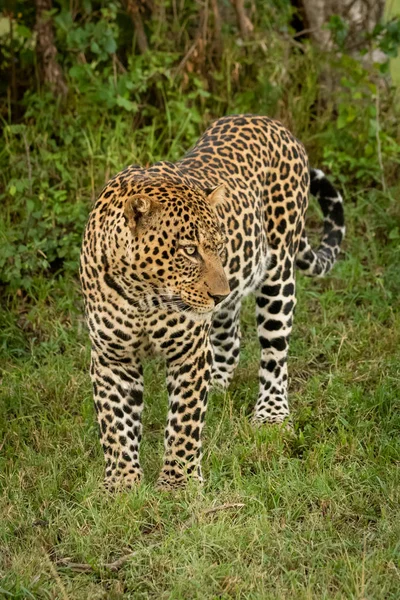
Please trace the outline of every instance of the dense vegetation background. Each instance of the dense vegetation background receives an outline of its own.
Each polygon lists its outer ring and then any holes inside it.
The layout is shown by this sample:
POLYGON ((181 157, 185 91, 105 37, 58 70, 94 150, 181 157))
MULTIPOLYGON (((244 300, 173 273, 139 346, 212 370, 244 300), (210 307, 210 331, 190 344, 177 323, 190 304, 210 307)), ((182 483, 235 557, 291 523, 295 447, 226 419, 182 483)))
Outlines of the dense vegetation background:
MULTIPOLYGON (((398 97, 389 76, 389 60, 396 56, 400 38, 399 20, 380 20, 360 29, 346 12, 326 16, 323 28, 310 27, 309 3, 285 0, 219 1, 18 1, 6 1, 0 17, 0 122, 2 133, 0 152, 0 378, 0 597, 24 598, 397 598, 400 581, 399 546, 399 370, 400 214, 398 97), (272 428, 250 429, 246 417, 256 398, 258 352, 251 298, 242 313, 243 349, 238 375, 228 394, 212 393, 205 444, 206 486, 202 492, 190 490, 174 497, 157 494, 152 486, 159 468, 166 403, 162 363, 148 364, 143 456, 148 482, 135 493, 109 498, 101 491, 102 457, 97 438, 88 373, 89 351, 77 281, 77 267, 82 231, 93 200, 109 177, 129 163, 147 164, 160 159, 175 160, 191 146, 214 117, 240 112, 262 113, 282 120, 306 145, 313 165, 325 169, 345 195, 348 232, 341 261, 326 280, 312 281, 299 277, 299 302, 291 348, 290 395, 296 429, 293 434, 272 428), (106 564, 133 552, 114 571, 106 564)), ((314 206, 310 209, 309 231, 318 233, 319 217, 314 206)))

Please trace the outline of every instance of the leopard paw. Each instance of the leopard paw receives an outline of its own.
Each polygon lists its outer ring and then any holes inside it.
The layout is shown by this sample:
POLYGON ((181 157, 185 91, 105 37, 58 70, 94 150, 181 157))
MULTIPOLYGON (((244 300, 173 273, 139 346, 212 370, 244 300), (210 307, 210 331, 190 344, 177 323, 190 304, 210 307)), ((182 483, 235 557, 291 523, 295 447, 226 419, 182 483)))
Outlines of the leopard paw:
POLYGON ((122 491, 126 491, 137 487, 140 483, 143 475, 142 471, 128 472, 122 473, 115 473, 105 476, 104 481, 104 486, 107 491, 111 493, 117 493, 122 491))

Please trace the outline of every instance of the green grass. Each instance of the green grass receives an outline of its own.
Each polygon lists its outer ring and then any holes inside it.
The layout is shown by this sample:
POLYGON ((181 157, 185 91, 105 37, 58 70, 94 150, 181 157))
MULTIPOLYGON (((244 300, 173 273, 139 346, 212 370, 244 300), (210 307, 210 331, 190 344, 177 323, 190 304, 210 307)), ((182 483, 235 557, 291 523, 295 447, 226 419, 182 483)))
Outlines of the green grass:
POLYGON ((161 462, 166 403, 163 364, 154 360, 146 365, 145 431, 142 455, 146 478, 139 490, 110 497, 101 488, 103 461, 97 434, 88 372, 89 350, 76 280, 38 278, 28 297, 16 296, 2 313, 0 412, 1 439, 0 552, 0 598, 49 599, 202 599, 351 598, 398 599, 400 583, 399 410, 400 321, 398 306, 400 287, 398 239, 387 237, 399 219, 396 190, 384 195, 372 190, 356 198, 347 198, 348 233, 343 257, 329 278, 312 281, 299 276, 298 304, 290 358, 290 397, 295 427, 294 434, 273 427, 251 428, 247 418, 257 394, 258 347, 253 316, 253 299, 246 301, 242 319, 243 340, 241 361, 230 392, 211 394, 204 443, 205 486, 171 495, 154 491, 154 485, 161 462), (130 552, 135 552, 116 573, 103 566, 130 552), (76 572, 64 563, 85 563, 93 566, 92 572, 76 572), (245 505, 213 512, 209 510, 228 503, 245 505))
MULTIPOLYGON (((250 14, 256 29, 253 41, 239 45, 228 19, 223 25, 224 53, 216 65, 209 44, 205 50, 207 75, 195 68, 176 74, 190 39, 164 38, 156 18, 147 22, 150 44, 159 50, 138 58, 121 35, 118 55, 127 59, 122 73, 111 71, 111 54, 105 63, 62 47, 56 38, 70 89, 67 105, 34 88, 17 107, 3 102, 0 160, 0 364, 0 599, 69 600, 170 599, 174 600, 277 599, 398 599, 400 586, 400 311, 400 212, 398 107, 385 75, 337 49, 330 55, 290 37, 285 3, 279 2, 250 14), (153 488, 161 465, 163 433, 167 409, 163 364, 158 360, 147 362, 142 457, 146 482, 135 491, 109 497, 102 488, 103 466, 89 378, 89 346, 76 275, 80 241, 89 206, 107 179, 129 163, 147 164, 163 159, 175 160, 192 145, 212 119, 231 112, 253 112, 278 117, 304 142, 313 165, 327 169, 344 190, 348 231, 341 260, 329 277, 317 281, 298 276, 298 301, 289 362, 289 387, 294 429, 292 433, 273 427, 252 428, 247 420, 256 399, 259 351, 251 297, 246 301, 242 316, 243 345, 240 363, 230 392, 211 394, 204 439, 204 486, 169 495, 153 488), (119 95, 138 103, 138 114, 106 103, 119 95), (67 75, 68 65, 81 66, 83 56, 91 78, 67 75), (130 554, 116 572, 105 565, 130 554), (71 566, 73 562, 87 565, 84 573, 71 566)), ((186 30, 201 5, 172 6, 174 25, 186 30)), ((100 19, 97 10, 77 17, 77 34, 100 19)), ((321 218, 313 207, 308 228, 313 234, 321 218)), ((166 29, 173 19, 167 10, 166 29)))

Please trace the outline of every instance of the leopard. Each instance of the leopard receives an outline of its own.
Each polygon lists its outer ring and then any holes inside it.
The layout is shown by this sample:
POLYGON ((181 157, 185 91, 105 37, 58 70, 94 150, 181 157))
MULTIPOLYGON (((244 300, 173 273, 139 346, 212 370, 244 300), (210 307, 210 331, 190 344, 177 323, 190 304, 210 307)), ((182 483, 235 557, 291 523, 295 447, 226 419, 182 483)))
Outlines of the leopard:
POLYGON ((310 276, 324 276, 337 260, 345 232, 342 196, 320 169, 311 169, 305 147, 281 122, 261 115, 228 115, 213 122, 194 146, 177 162, 161 161, 146 167, 130 165, 107 182, 90 213, 83 237, 80 264, 80 276, 91 347, 90 377, 105 462, 104 484, 108 490, 131 489, 144 479, 138 452, 142 438, 143 384, 143 363, 149 355, 159 354, 165 362, 168 403, 163 462, 157 483, 160 491, 185 487, 191 479, 202 484, 202 439, 209 391, 213 385, 223 389, 229 388, 240 357, 240 315, 243 298, 254 293, 257 331, 260 344, 259 389, 250 422, 256 426, 289 422, 287 357, 296 301, 296 268, 310 276), (311 246, 304 226, 310 194, 318 199, 323 218, 323 229, 317 249, 311 246))

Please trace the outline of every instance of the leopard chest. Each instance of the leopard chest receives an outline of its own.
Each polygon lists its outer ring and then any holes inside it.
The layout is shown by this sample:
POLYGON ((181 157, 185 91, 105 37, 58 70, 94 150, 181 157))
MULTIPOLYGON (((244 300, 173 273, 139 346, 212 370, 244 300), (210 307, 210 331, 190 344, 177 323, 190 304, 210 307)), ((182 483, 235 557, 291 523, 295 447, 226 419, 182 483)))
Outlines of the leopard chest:
POLYGON ((119 306, 113 301, 105 302, 100 312, 93 311, 88 321, 93 346, 106 355, 111 359, 128 362, 136 358, 142 359, 156 355, 162 355, 168 360, 176 360, 191 352, 201 341, 206 342, 211 322, 211 314, 206 318, 192 316, 171 310, 161 306, 139 310, 129 302, 119 298, 119 306))

